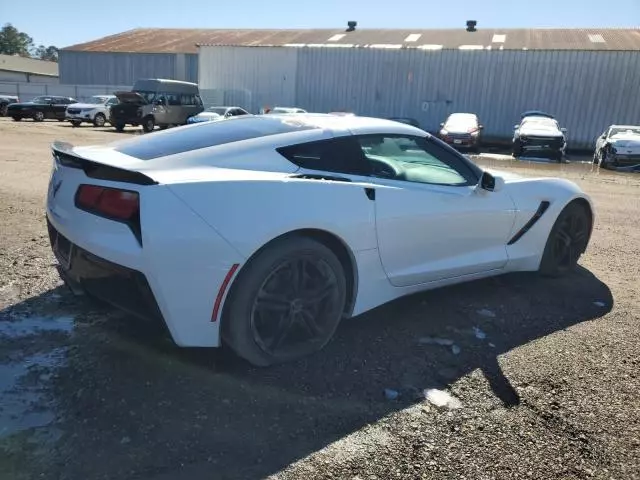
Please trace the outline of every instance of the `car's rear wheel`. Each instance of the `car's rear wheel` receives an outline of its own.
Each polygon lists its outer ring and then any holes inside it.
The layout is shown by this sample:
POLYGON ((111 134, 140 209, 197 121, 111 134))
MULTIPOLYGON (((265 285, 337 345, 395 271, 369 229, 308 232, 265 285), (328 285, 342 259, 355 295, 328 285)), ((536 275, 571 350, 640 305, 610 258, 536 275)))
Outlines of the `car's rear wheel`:
POLYGON ((104 127, 105 123, 106 123, 106 119, 105 115, 101 113, 97 113, 94 118, 93 123, 95 127, 104 127))
POLYGON ((541 262, 539 272, 545 276, 558 277, 568 273, 575 268, 580 257, 586 249, 590 234, 592 218, 586 207, 576 202, 572 202, 563 209, 553 226, 548 237, 541 262))
POLYGON ((13 116, 12 119, 17 122, 22 120, 22 117, 18 116, 13 116))
POLYGON ((223 338, 237 354, 257 366, 266 366, 291 360, 308 355, 323 348, 332 337, 343 315, 346 299, 346 279, 343 266, 335 254, 323 244, 305 237, 295 236, 278 241, 259 252, 241 272, 233 286, 223 318, 223 338))
POLYGON ((4 103, 0 104, 0 117, 4 117, 7 116, 8 110, 8 104, 4 103))
POLYGON ((43 112, 39 111, 36 111, 33 115, 33 120, 37 122, 41 122, 43 121, 45 117, 43 112))
POLYGON ((123 132, 125 127, 125 124, 118 123, 114 126, 117 132, 123 132))

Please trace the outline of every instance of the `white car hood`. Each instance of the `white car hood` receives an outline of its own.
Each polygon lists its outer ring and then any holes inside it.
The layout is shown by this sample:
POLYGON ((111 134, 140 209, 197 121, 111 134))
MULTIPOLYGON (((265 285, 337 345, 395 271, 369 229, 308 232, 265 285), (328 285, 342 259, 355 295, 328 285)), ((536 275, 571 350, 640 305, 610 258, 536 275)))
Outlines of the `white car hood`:
POLYGON ((223 120, 225 117, 221 115, 214 112, 210 112, 204 111, 196 115, 195 116, 195 117, 200 118, 206 118, 212 120, 223 120))
POLYGON ((104 104, 99 104, 79 103, 75 103, 67 106, 67 108, 91 109, 94 109, 104 107, 104 104))
POLYGON ((555 128, 550 126, 542 125, 522 125, 519 130, 520 135, 543 136, 555 136, 559 137, 563 136, 562 132, 555 128))

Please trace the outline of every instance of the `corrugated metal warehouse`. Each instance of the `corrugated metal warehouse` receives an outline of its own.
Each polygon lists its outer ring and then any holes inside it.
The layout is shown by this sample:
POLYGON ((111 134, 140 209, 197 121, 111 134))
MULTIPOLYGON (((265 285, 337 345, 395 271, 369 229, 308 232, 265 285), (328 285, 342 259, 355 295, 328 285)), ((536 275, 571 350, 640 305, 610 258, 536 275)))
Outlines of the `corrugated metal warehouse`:
POLYGON ((596 137, 610 123, 640 123, 640 29, 483 29, 470 33, 463 30, 217 30, 137 29, 132 31, 64 49, 60 54, 60 76, 63 83, 130 84, 140 77, 161 77, 198 81, 208 103, 235 104, 255 112, 264 106, 296 106, 319 112, 347 110, 363 115, 384 116, 405 116, 417 119, 425 129, 435 131, 448 113, 465 111, 477 113, 485 126, 486 138, 509 140, 522 110, 539 109, 553 113, 567 130, 570 148, 591 148, 596 137))

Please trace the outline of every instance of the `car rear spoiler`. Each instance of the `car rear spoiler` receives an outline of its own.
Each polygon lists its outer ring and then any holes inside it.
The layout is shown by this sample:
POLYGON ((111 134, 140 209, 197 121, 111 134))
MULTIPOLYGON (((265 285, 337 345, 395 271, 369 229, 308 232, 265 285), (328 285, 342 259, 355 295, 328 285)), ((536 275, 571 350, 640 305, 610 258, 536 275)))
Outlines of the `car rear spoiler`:
POLYGON ((73 152, 73 145, 66 142, 55 141, 52 145, 52 153, 57 163, 66 167, 80 169, 90 178, 141 185, 155 185, 159 183, 142 173, 108 165, 86 159, 79 156, 73 152))

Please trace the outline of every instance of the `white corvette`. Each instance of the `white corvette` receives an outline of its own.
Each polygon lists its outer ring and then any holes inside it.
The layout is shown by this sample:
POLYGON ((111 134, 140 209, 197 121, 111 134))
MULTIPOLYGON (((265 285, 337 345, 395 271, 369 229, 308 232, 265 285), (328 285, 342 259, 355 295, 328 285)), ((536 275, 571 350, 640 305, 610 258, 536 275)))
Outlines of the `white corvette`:
POLYGON ((490 174, 424 131, 399 122, 355 116, 304 114, 251 116, 185 126, 104 146, 76 147, 62 143, 53 144, 54 160, 46 207, 50 238, 61 276, 73 291, 87 293, 135 314, 163 321, 178 346, 219 346, 223 340, 250 363, 263 366, 296 358, 322 348, 333 335, 341 319, 359 314, 391 300, 415 292, 512 271, 539 271, 552 276, 573 269, 588 243, 594 221, 591 200, 574 183, 559 179, 528 179, 490 174))

